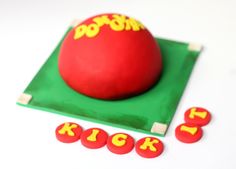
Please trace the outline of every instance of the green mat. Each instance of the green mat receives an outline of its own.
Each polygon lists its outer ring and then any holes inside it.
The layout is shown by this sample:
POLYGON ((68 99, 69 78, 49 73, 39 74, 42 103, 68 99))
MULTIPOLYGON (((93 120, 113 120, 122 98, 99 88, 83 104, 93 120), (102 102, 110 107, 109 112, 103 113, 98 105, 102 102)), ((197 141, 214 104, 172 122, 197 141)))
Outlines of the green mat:
MULTIPOLYGON (((195 46, 191 44, 156 38, 160 46, 163 59, 163 73, 159 82, 150 90, 140 95, 123 100, 113 101, 107 101, 95 99, 85 96, 76 92, 67 86, 59 75, 58 66, 58 57, 61 41, 59 44, 25 90, 18 100, 18 104, 28 107, 43 110, 77 118, 83 119, 108 125, 132 130, 149 134, 160 135, 164 135, 172 119, 191 73, 192 69, 201 50, 200 46, 195 46)), ((70 27, 66 33, 71 29, 70 27)))

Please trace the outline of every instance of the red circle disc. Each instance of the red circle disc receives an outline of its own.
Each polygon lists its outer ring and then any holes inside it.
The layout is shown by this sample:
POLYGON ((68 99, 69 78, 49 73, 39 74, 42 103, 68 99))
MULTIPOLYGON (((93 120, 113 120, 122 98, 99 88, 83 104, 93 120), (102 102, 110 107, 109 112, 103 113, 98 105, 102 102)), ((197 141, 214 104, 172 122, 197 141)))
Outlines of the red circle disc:
POLYGON ((210 121, 211 119, 211 115, 209 111, 203 108, 199 107, 193 107, 191 108, 190 108, 186 111, 184 116, 186 124, 187 123, 191 123, 201 126, 207 125, 210 121))
POLYGON ((116 154, 124 154, 128 153, 133 149, 134 145, 134 141, 133 137, 132 137, 129 135, 125 133, 117 133, 115 134, 114 134, 108 137, 107 143, 107 147, 109 150, 110 151, 116 154))
POLYGON ((197 126, 199 125, 188 123, 184 123, 177 126, 177 128, 175 130, 175 135, 178 140, 185 143, 192 143, 196 142, 201 139, 202 135, 203 135, 203 131, 202 131, 201 127, 197 126))
POLYGON ((56 137, 58 140, 64 143, 70 143, 75 142, 80 139, 80 136, 82 132, 82 127, 79 125, 75 123, 71 122, 66 122, 62 124, 57 127, 55 131, 56 137))
POLYGON ((103 130, 99 128, 91 128, 89 129, 88 129, 82 133, 81 137, 81 141, 82 145, 83 145, 88 148, 95 149, 97 149, 103 147, 105 145, 106 145, 107 140, 108 136, 107 132, 106 132, 103 130))
POLYGON ((135 146, 135 149, 137 153, 141 156, 145 158, 153 158, 158 156, 163 152, 164 146, 162 142, 158 139, 154 137, 147 137, 143 138, 139 140, 138 141, 135 146))

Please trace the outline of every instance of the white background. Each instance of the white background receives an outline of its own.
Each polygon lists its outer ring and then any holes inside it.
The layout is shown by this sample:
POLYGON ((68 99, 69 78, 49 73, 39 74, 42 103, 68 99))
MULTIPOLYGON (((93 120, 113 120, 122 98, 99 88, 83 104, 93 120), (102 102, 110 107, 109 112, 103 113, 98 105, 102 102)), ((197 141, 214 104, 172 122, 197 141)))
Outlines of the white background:
POLYGON ((0 169, 19 168, 30 169, 55 168, 59 169, 64 168, 72 169, 87 168, 101 168, 105 169, 126 168, 150 168, 171 169, 176 168, 187 169, 212 168, 216 169, 229 168, 236 168, 236 129, 235 125, 236 117, 235 107, 236 103, 236 56, 235 52, 236 26, 236 3, 232 0, 198 0, 194 1, 186 0, 173 1, 169 0, 142 1, 134 0, 119 1, 111 0, 107 1, 73 0, 56 1, 8 0, 0 0, 0 109, 0 169), (166 146, 162 155, 153 159, 144 159, 137 155, 134 150, 128 154, 120 156, 110 153, 105 147, 98 150, 89 150, 82 146, 80 142, 69 144, 63 144, 57 141, 54 134, 55 129, 61 122, 70 121, 79 123, 86 129, 92 127, 100 127, 104 129, 110 134, 123 131, 129 133, 137 140, 147 135, 101 125, 22 107, 15 105, 16 100, 48 57, 61 38, 70 22, 76 18, 86 18, 103 12, 117 12, 132 16, 143 22, 155 36, 181 41, 202 43, 205 48, 198 61, 167 134, 165 138, 160 138, 166 146), (212 112, 213 118, 210 124, 204 128, 204 137, 197 143, 188 145, 180 142, 174 137, 174 130, 177 125, 183 122, 184 111, 191 106, 203 106, 212 112))

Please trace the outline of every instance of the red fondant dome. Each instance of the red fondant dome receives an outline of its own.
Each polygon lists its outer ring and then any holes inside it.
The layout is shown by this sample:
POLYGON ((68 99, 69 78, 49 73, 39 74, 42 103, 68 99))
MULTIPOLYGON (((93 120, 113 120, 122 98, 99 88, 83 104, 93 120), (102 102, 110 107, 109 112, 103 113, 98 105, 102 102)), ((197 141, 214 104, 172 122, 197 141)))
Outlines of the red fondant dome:
POLYGON ((149 31, 140 22, 126 16, 117 14, 102 14, 88 19, 82 22, 70 31, 65 38, 61 46, 59 57, 59 71, 63 79, 70 87, 79 92, 88 96, 101 99, 120 99, 125 98, 139 94, 147 90, 156 83, 161 73, 162 65, 160 49, 157 43, 149 31))

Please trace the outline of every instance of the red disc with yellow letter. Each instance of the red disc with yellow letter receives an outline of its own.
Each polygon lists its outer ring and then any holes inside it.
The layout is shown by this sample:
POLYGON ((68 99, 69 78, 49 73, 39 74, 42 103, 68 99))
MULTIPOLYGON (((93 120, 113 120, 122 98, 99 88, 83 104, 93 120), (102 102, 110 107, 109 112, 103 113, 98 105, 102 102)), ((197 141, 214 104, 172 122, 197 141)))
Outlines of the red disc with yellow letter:
POLYGON ((66 122, 62 124, 57 127, 55 131, 56 137, 59 141, 66 143, 70 143, 75 142, 80 139, 80 136, 82 132, 82 127, 79 125, 75 123, 70 122, 66 122))
POLYGON ((125 133, 117 133, 115 134, 114 134, 109 137, 108 136, 107 144, 107 148, 112 152, 116 154, 124 154, 128 153, 133 149, 134 145, 134 141, 133 137, 132 137, 129 135, 125 133))
POLYGON ((185 143, 192 143, 196 142, 201 139, 202 135, 203 135, 203 131, 202 131, 201 127, 198 126, 198 125, 190 123, 184 123, 177 126, 177 128, 175 130, 175 135, 178 140, 185 143))
POLYGON ((144 138, 143 138, 137 141, 136 146, 135 144, 135 149, 137 153, 141 156, 145 158, 153 158, 159 156, 163 151, 164 147, 162 141, 161 141, 158 139, 154 137, 146 137, 144 138))
POLYGON ((106 145, 107 140, 108 136, 107 132, 106 132, 103 130, 99 128, 91 128, 86 130, 82 133, 81 137, 81 141, 82 145, 83 145, 88 148, 95 149, 100 148, 106 145))
POLYGON ((78 25, 69 32, 62 43, 58 61, 60 74, 63 79, 70 87, 78 92, 94 98, 113 100, 125 98, 139 94, 147 90, 156 83, 160 76, 162 68, 162 60, 159 45, 145 26, 140 22, 130 17, 118 14, 101 14, 85 20, 78 25))
POLYGON ((191 123, 201 126, 207 125, 210 121, 211 119, 211 115, 209 111, 203 108, 199 107, 193 107, 189 109, 185 112, 184 119, 185 117, 185 122, 190 123, 191 123))

